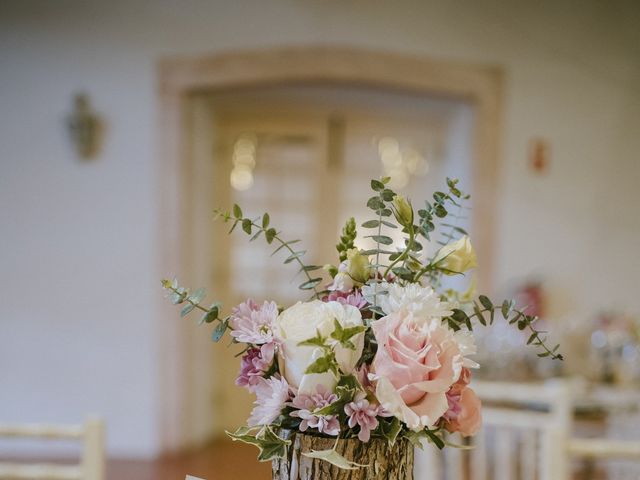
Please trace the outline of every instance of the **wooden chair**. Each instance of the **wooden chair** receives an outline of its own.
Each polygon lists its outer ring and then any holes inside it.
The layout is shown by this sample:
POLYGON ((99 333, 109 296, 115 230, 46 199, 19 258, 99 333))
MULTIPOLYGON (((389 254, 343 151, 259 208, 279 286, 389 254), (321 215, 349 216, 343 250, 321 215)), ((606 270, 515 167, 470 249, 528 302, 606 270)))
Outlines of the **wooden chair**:
POLYGON ((483 402, 483 430, 474 438, 468 441, 453 437, 452 443, 465 444, 473 448, 465 450, 451 448, 439 453, 431 446, 426 446, 424 452, 418 451, 416 459, 416 480, 465 480, 567 480, 571 478, 570 465, 571 458, 614 459, 630 459, 640 461, 640 442, 600 439, 571 438, 571 425, 573 413, 570 384, 559 379, 537 384, 524 384, 505 382, 475 382, 472 386, 483 402))
POLYGON ((25 479, 36 480, 40 479, 55 480, 105 480, 104 423, 98 419, 89 419, 82 425, 72 426, 50 425, 14 425, 0 424, 0 437, 14 437, 45 439, 74 439, 82 442, 83 448, 80 465, 62 465, 47 463, 40 463, 32 464, 12 462, 6 462, 0 463, 0 479, 25 479))

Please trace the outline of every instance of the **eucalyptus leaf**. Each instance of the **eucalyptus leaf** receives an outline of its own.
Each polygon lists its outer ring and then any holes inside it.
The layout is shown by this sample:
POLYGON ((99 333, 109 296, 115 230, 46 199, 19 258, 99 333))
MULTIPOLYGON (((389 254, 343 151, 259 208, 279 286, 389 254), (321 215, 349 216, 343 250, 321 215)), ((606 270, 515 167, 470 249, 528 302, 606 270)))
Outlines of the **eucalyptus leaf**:
POLYGON ((378 180, 373 179, 372 181, 371 179, 371 188, 375 191, 380 191, 384 189, 385 188, 385 184, 378 180))
POLYGON ((288 264, 297 259, 298 259, 303 256, 306 252, 307 251, 301 250, 303 251, 298 251, 293 253, 287 257, 284 261, 285 264, 288 264))
POLYGON ((393 239, 387 236, 381 235, 375 235, 371 237, 375 241, 381 244, 388 245, 394 244, 393 243, 393 239))
POLYGON ((242 210, 240 206, 236 204, 234 204, 233 207, 233 213, 236 219, 241 219, 243 215, 242 210))
POLYGON ((301 284, 300 284, 298 288, 304 290, 310 290, 312 289, 319 284, 322 280, 322 278, 313 278, 301 284))
POLYGON ((192 302, 196 304, 200 303, 202 299, 206 296, 206 292, 204 288, 203 289, 202 287, 197 289, 194 293, 189 296, 189 300, 192 302))
POLYGON ((214 329, 212 333, 212 340, 215 342, 219 342, 222 338, 228 327, 228 320, 224 319, 226 320, 220 322, 214 329))
POLYGON ((361 226, 365 228, 375 228, 379 226, 380 224, 381 223, 377 220, 371 220, 364 222, 361 226))
POLYGON ((187 303, 181 310, 180 312, 180 316, 183 317, 184 317, 190 313, 195 307, 195 305, 191 303, 187 303))

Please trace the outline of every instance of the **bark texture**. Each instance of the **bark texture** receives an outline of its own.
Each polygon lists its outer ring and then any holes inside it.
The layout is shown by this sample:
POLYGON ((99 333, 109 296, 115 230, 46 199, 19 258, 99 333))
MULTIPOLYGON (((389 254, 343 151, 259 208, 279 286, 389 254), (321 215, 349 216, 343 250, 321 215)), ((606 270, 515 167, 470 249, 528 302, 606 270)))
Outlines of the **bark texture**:
POLYGON ((292 440, 292 444, 288 450, 288 459, 275 459, 272 464, 273 480, 413 480, 414 448, 406 439, 399 439, 392 447, 383 439, 372 439, 366 444, 357 439, 339 440, 336 450, 348 460, 367 466, 352 470, 343 470, 325 461, 306 457, 301 453, 330 449, 334 446, 335 440, 297 433, 285 433, 287 437, 292 440))

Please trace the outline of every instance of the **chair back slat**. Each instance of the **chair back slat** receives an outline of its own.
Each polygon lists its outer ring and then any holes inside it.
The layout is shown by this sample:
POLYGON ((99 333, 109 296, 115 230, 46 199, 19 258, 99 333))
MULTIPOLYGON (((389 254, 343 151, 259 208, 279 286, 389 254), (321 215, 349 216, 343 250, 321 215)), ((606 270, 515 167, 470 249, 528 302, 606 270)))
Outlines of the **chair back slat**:
POLYGON ((78 466, 67 466, 52 464, 47 464, 43 463, 39 464, 0 463, 0 478, 34 480, 46 479, 47 480, 84 480, 82 473, 82 469, 78 466))
POLYGON ((89 419, 82 425, 69 426, 36 424, 18 425, 0 424, 0 437, 15 438, 33 438, 46 440, 65 439, 78 440, 82 442, 82 457, 78 465, 65 465, 42 463, 32 463, 0 462, 0 479, 28 479, 37 480, 41 479, 56 480, 105 480, 105 466, 104 423, 99 419, 89 419))
POLYGON ((51 425, 35 424, 18 425, 4 424, 0 424, 0 437, 20 437, 25 438, 32 437, 46 439, 77 439, 83 436, 84 430, 82 426, 51 425))

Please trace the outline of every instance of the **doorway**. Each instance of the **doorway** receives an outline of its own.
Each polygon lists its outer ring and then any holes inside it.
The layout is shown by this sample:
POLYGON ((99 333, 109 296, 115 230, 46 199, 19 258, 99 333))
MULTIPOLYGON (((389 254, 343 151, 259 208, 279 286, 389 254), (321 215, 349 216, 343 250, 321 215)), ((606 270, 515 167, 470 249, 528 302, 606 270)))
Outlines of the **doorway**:
MULTIPOLYGON (((268 212, 273 225, 288 239, 299 239, 307 263, 319 265, 339 263, 335 249, 342 225, 353 215, 358 226, 369 219, 366 201, 371 195, 369 180, 383 176, 391 177, 390 185, 397 192, 413 200, 417 207, 435 191, 446 188, 446 176, 458 178, 462 187, 471 194, 473 134, 473 110, 468 103, 449 99, 439 99, 371 88, 322 85, 290 85, 201 94, 192 98, 194 160, 200 172, 191 189, 192 204, 197 211, 229 208, 236 202, 250 218, 268 212)), ((192 252, 196 274, 228 309, 248 298, 258 301, 273 300, 284 306, 307 298, 296 286, 302 281, 295 267, 281 264, 286 254, 271 256, 274 249, 261 238, 251 242, 239 229, 228 238, 224 225, 214 225, 205 245, 198 239, 192 252)), ((207 408, 200 396, 210 399, 209 408, 218 415, 200 413, 193 421, 202 434, 220 435, 245 423, 250 411, 252 397, 233 385, 238 369, 238 348, 209 345, 211 363, 199 365, 193 402, 188 411, 207 408), (210 418, 208 429, 201 421, 210 418)), ((472 230, 466 211, 461 212, 458 226, 472 230)), ((373 247, 366 238, 357 246, 364 249, 373 247)), ((400 232, 390 232, 397 244, 401 241, 400 232)), ((210 213, 197 221, 210 222, 210 213)), ((454 282, 468 283, 468 279, 454 278, 454 282)))
MULTIPOLYGON (((305 241, 309 262, 334 262, 333 245, 347 214, 362 219, 370 179, 392 172, 396 189, 418 201, 443 184, 445 176, 458 177, 474 197, 475 210, 468 222, 475 233, 477 254, 484 266, 479 282, 487 291, 491 275, 492 217, 477 218, 492 207, 496 180, 500 72, 496 69, 346 49, 315 47, 223 55, 210 58, 169 61, 161 66, 161 131, 164 189, 162 193, 162 270, 180 274, 190 285, 203 286, 225 301, 226 310, 245 297, 273 298, 284 304, 298 299, 292 272, 257 241, 248 246, 248 238, 228 237, 222 225, 211 221, 212 206, 228 207, 236 201, 255 216, 269 210, 273 224, 289 235, 305 241)), ((252 399, 233 385, 239 362, 224 345, 214 346, 200 327, 190 327, 166 317, 160 339, 162 377, 160 414, 162 439, 166 451, 196 444, 244 423, 252 399)))

